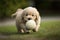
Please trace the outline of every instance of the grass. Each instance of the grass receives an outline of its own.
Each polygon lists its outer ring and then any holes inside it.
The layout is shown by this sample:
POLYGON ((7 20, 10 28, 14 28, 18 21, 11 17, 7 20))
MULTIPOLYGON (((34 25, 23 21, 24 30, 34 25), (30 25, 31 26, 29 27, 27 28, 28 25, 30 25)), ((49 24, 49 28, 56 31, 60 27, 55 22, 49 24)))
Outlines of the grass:
POLYGON ((0 40, 60 40, 60 21, 44 21, 42 22, 41 23, 41 27, 40 27, 38 32, 33 32, 29 34, 21 34, 17 33, 17 31, 16 26, 8 26, 10 27, 6 26, 1 26, 0 29, 0 36, 1 34, 0 40))

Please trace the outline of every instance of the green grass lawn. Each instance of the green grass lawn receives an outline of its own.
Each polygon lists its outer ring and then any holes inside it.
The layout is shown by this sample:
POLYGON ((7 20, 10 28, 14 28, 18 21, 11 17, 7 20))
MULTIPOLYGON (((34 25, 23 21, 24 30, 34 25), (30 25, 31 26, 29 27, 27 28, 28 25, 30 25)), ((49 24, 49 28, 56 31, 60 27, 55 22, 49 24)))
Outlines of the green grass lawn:
POLYGON ((17 31, 16 26, 1 26, 0 29, 0 35, 3 37, 0 37, 0 40, 60 40, 60 21, 44 21, 42 22, 41 23, 41 27, 40 27, 38 32, 32 32, 29 34, 21 34, 17 33, 17 31))

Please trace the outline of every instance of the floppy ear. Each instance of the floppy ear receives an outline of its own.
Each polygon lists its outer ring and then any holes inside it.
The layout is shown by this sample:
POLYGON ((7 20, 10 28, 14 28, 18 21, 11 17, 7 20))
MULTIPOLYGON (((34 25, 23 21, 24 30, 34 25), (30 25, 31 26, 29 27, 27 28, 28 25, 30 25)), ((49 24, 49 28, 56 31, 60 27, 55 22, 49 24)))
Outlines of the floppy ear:
POLYGON ((39 18, 40 16, 38 10, 36 13, 36 21, 35 19, 36 23, 37 24, 38 24, 39 18))
POLYGON ((36 16, 36 20, 38 20, 39 16, 39 12, 36 16))
POLYGON ((21 18, 24 24, 26 21, 24 19, 25 11, 23 10, 21 17, 21 18))

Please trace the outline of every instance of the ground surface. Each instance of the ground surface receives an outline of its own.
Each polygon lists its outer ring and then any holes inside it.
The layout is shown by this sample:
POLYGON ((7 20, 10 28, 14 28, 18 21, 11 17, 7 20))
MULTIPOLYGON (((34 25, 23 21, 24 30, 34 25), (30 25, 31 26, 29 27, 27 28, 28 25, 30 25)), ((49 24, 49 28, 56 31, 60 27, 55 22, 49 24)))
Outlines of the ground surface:
POLYGON ((23 34, 17 33, 17 30, 15 24, 15 20, 12 20, 8 19, 7 21, 7 19, 4 21, 0 21, 0 40, 60 40, 60 18, 58 17, 42 17, 41 27, 40 27, 38 32, 33 32, 29 34, 23 34))

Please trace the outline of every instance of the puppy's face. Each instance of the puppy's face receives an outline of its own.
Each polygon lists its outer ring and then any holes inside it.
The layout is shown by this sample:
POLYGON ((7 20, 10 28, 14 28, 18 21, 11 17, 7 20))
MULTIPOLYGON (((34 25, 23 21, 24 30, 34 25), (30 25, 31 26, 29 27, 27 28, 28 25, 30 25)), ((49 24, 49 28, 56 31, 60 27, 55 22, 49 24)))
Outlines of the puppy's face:
POLYGON ((32 20, 37 21, 39 16, 39 11, 38 13, 37 9, 30 7, 26 8, 25 8, 22 14, 22 17, 24 21, 32 20))
POLYGON ((32 20, 34 20, 34 22, 36 18, 36 14, 34 12, 28 11, 29 12, 25 12, 23 17, 25 21, 32 20))

